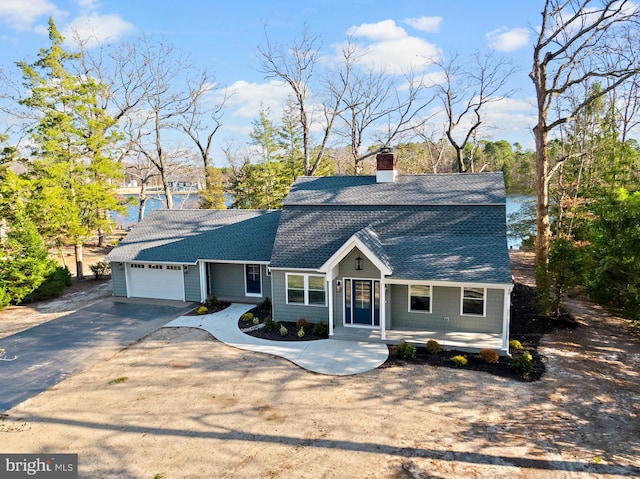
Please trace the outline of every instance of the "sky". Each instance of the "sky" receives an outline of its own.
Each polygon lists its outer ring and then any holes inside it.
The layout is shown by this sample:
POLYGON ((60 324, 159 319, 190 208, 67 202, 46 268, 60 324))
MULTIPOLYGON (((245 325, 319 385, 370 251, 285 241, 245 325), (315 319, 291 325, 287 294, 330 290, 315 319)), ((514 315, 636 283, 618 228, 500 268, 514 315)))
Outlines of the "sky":
POLYGON ((304 25, 322 39, 322 54, 329 58, 349 35, 367 50, 371 58, 391 72, 403 72, 418 59, 426 74, 430 71, 424 58, 445 57, 455 52, 463 56, 475 51, 500 53, 519 68, 508 86, 514 91, 510 98, 490 105, 486 121, 488 139, 521 143, 526 148, 533 148, 532 128, 535 122, 534 91, 529 74, 536 28, 541 19, 542 1, 484 0, 393 0, 317 0, 310 2, 286 0, 277 1, 179 0, 0 0, 0 69, 12 69, 15 61, 33 61, 39 49, 48 46, 47 23, 51 16, 61 33, 70 39, 72 31, 89 31, 106 43, 132 41, 144 34, 164 39, 188 54, 194 67, 207 69, 214 74, 217 84, 234 91, 222 118, 223 127, 216 136, 218 145, 229 142, 247 142, 252 120, 256 119, 261 104, 279 114, 288 90, 266 79, 259 69, 257 47, 265 42, 265 28, 271 41, 288 45, 299 35, 304 25))

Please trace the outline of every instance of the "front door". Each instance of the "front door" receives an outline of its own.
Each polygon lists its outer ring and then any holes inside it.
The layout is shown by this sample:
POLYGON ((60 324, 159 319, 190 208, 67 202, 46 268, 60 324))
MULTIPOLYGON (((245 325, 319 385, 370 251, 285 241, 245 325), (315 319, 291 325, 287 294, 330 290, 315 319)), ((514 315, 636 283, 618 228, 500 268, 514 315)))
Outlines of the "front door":
POLYGON ((261 287, 261 264, 246 264, 245 267, 246 289, 246 295, 261 295, 262 292, 261 287))
POLYGON ((355 279, 345 280, 345 324, 369 326, 379 326, 379 281, 355 279))

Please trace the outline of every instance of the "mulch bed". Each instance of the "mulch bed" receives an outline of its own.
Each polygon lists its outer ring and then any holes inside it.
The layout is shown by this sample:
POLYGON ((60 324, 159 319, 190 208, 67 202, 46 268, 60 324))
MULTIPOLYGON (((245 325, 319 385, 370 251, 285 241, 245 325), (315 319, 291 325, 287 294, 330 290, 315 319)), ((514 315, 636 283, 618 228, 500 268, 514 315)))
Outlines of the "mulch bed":
MULTIPOLYGON (((524 349, 530 352, 533 358, 533 370, 530 376, 523 378, 512 366, 512 358, 500 357, 498 364, 486 364, 479 355, 453 350, 442 350, 437 354, 428 354, 425 346, 416 346, 416 356, 412 359, 402 359, 398 356, 395 346, 389 345, 389 359, 380 367, 385 368, 410 364, 422 364, 438 367, 461 368, 451 361, 452 357, 459 355, 465 356, 468 362, 462 369, 486 372, 498 376, 521 381, 537 381, 545 374, 545 365, 537 349, 543 336, 559 329, 574 328, 578 325, 566 315, 556 319, 538 315, 535 306, 535 288, 516 282, 512 295, 510 338, 520 341, 524 349)), ((323 339, 314 335, 309 331, 301 338, 297 336, 296 322, 279 322, 278 326, 283 323, 288 330, 287 336, 282 336, 278 330, 267 332, 262 328, 244 332, 252 336, 275 341, 305 341, 323 339)), ((261 324, 270 313, 257 307, 249 311, 255 316, 259 318, 261 324)), ((237 326, 241 329, 253 327, 253 322, 240 319, 237 326)))
POLYGON ((219 302, 214 306, 207 304, 199 304, 197 307, 185 314, 185 316, 195 316, 202 315, 198 311, 199 307, 206 306, 207 308, 207 312, 203 314, 210 314, 218 312, 223 310, 230 306, 231 303, 227 302, 219 302))

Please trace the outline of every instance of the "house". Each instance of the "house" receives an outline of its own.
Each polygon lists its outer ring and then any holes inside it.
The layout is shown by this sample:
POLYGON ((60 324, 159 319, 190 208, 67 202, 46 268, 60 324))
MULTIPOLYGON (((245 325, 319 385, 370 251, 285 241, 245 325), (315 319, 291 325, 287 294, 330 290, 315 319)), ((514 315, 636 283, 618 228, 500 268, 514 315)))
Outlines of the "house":
POLYGON ((212 295, 228 301, 258 301, 270 296, 275 321, 295 321, 303 316, 307 321, 328 323, 331 336, 393 342, 403 339, 420 342, 432 337, 448 346, 474 351, 488 346, 508 355, 509 328, 512 281, 506 237, 506 201, 502 173, 414 175, 398 175, 396 154, 386 150, 378 154, 376 176, 301 177, 294 183, 281 211, 223 210, 153 211, 106 258, 112 263, 114 295, 201 301, 212 295))

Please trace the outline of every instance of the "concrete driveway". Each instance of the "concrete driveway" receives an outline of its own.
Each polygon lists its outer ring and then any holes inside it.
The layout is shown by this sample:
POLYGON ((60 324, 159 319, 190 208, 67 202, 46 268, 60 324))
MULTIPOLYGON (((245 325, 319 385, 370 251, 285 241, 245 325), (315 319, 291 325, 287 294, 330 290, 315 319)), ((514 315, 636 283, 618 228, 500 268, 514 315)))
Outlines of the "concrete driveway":
POLYGON ((5 349, 8 358, 19 356, 15 361, 0 361, 0 412, 5 412, 23 401, 48 389, 66 378, 101 360, 105 359, 191 309, 193 304, 174 301, 109 298, 69 314, 0 340, 0 349, 5 349))

